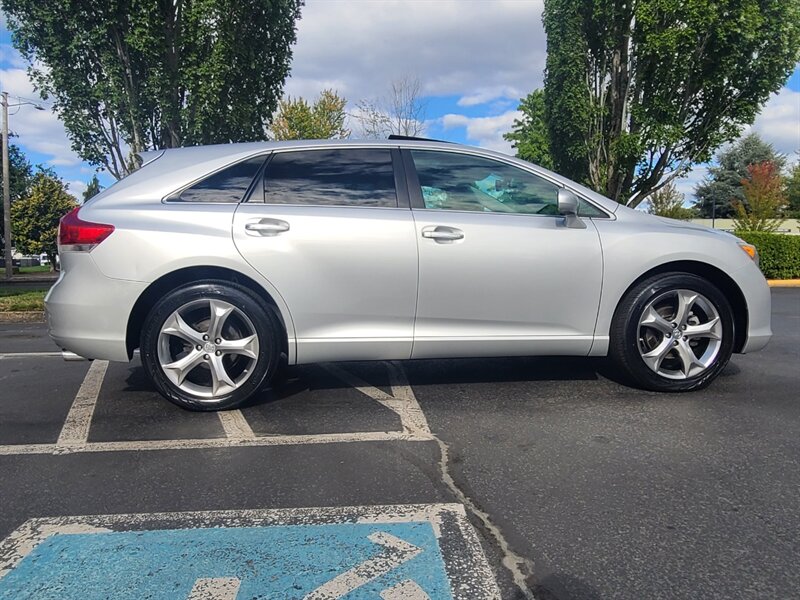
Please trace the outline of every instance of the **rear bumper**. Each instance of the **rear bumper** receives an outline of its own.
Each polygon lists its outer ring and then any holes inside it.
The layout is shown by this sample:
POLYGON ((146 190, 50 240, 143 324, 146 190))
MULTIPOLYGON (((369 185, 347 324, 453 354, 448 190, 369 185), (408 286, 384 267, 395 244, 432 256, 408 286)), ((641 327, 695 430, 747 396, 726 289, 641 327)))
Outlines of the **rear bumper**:
POLYGON ((118 361, 129 361, 126 340, 128 319, 134 304, 146 287, 147 283, 113 279, 105 276, 100 272, 89 253, 81 252, 64 252, 61 257, 62 271, 58 280, 45 297, 45 307, 48 323, 48 332, 58 346, 85 358, 118 361))

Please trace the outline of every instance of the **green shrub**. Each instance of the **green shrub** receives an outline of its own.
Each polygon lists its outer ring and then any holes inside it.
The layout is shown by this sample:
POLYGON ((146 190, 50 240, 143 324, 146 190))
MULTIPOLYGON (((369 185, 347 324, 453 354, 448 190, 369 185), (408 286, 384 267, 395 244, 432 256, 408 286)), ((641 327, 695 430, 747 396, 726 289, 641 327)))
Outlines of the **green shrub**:
POLYGON ((760 232, 737 232, 737 236, 749 243, 755 245, 759 254, 761 270, 768 279, 785 279, 800 278, 800 236, 760 232))

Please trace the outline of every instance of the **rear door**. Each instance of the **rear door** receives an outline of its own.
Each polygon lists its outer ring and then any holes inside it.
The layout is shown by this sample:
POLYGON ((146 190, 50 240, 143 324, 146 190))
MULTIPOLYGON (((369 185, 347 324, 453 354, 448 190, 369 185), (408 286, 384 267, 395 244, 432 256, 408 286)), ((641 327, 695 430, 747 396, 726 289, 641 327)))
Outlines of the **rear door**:
MULTIPOLYGON (((507 162, 464 152, 424 149, 403 150, 409 178, 409 188, 419 248, 419 291, 413 357, 551 354, 588 354, 592 343, 602 284, 602 255, 598 233, 590 218, 585 218, 586 228, 568 228, 556 209, 559 185, 507 162)), ((604 213, 588 203, 582 206, 583 215, 603 217, 604 213)))
POLYGON ((353 359, 399 359, 410 358, 417 287, 417 243, 403 178, 396 181, 394 163, 400 163, 399 150, 381 147, 288 150, 274 153, 265 167, 262 181, 244 204, 240 204, 234 216, 233 238, 242 256, 276 288, 288 305, 296 329, 297 363, 353 359))

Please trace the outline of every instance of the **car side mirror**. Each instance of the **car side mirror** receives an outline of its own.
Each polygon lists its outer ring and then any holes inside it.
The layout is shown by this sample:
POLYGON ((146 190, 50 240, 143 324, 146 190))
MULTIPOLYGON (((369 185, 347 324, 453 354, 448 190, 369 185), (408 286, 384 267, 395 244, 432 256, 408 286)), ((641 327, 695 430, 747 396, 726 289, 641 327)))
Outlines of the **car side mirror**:
POLYGON ((560 215, 564 216, 564 223, 567 228, 584 229, 587 227, 585 222, 578 216, 579 204, 579 199, 574 193, 566 189, 562 188, 558 190, 558 211, 560 215))

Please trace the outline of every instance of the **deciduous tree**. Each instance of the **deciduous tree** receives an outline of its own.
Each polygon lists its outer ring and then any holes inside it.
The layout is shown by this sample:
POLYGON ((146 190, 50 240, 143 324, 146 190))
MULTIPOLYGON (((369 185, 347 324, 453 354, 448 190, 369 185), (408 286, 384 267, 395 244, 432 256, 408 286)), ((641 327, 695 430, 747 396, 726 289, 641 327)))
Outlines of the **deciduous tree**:
POLYGON ((653 192, 648 199, 648 213, 669 218, 683 220, 688 220, 694 217, 695 211, 691 208, 684 207, 684 195, 677 190, 673 181, 657 191, 653 192))
POLYGON ((784 220, 780 218, 781 213, 785 207, 786 199, 783 190, 783 183, 778 166, 770 161, 748 166, 748 177, 741 181, 745 201, 733 200, 732 204, 735 210, 734 225, 735 231, 754 231, 772 232, 776 231, 784 220))
POLYGON ((800 0, 545 0, 544 22, 548 47, 545 87, 545 115, 556 169, 616 200, 635 206, 655 190, 687 171, 693 163, 708 161, 716 148, 738 136, 743 125, 751 123, 766 100, 783 85, 800 57, 800 0))
POLYGON ((392 134, 406 136, 419 136, 425 133, 426 103, 422 100, 421 91, 421 84, 419 78, 410 76, 404 76, 391 82, 389 94, 383 98, 360 101, 353 116, 360 124, 360 134, 364 137, 370 139, 383 139, 392 134))
POLYGON ((137 166, 132 154, 144 150, 190 145, 266 139, 267 127, 277 105, 292 57, 291 46, 296 37, 295 24, 304 0, 160 0, 152 3, 127 0, 42 2, 38 0, 5 0, 3 4, 15 45, 31 63, 29 72, 42 97, 50 100, 66 128, 75 151, 87 162, 105 167, 117 179, 137 166))
POLYGON ((51 269, 55 268, 57 251, 57 236, 59 220, 78 204, 68 192, 62 181, 43 172, 39 172, 34 177, 29 190, 12 205, 12 230, 15 248, 23 254, 46 254, 50 262, 51 269))
POLYGON ((278 111, 271 125, 272 136, 277 140, 318 139, 340 139, 349 137, 350 131, 345 127, 346 111, 345 113, 346 99, 339 96, 334 90, 324 90, 312 105, 301 97, 295 99, 289 98, 280 101, 278 111))

